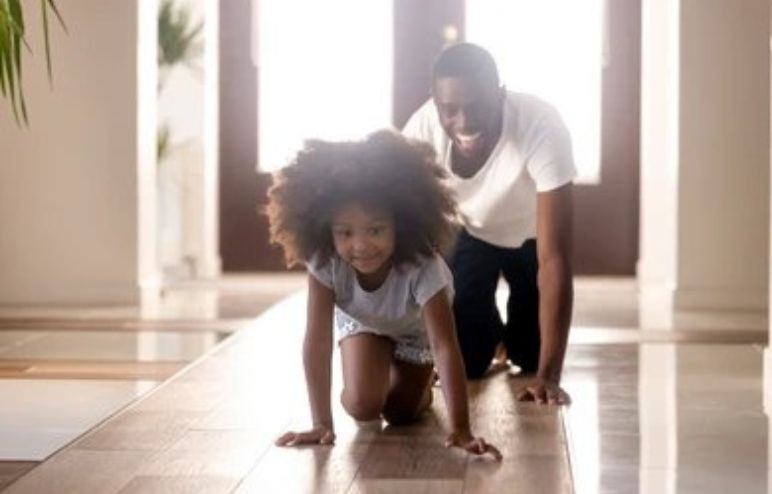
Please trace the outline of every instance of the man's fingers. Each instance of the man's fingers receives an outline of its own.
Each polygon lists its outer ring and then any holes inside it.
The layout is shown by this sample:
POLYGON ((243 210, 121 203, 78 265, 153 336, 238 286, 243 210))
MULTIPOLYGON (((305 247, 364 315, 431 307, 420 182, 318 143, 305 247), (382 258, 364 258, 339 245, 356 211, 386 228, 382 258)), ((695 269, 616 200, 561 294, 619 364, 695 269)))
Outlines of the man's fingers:
POLYGON ((531 387, 527 387, 519 393, 517 397, 518 402, 519 401, 533 401, 535 398, 531 387))
POLYGON ((566 392, 560 388, 559 393, 559 404, 564 405, 570 405, 571 401, 570 395, 566 392))
POLYGON ((559 405, 566 404, 567 399, 567 395, 562 390, 558 389, 558 390, 548 393, 548 399, 550 404, 559 405))

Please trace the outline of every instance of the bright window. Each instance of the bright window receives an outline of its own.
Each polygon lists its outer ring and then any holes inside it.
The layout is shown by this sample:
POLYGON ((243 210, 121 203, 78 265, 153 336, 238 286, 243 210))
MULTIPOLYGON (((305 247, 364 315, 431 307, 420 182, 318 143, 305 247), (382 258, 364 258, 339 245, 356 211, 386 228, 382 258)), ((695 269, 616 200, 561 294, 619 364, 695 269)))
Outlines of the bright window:
POLYGON ((391 126, 392 118, 393 38, 392 0, 260 0, 257 12, 257 61, 259 73, 258 102, 259 140, 259 166, 261 171, 273 171, 285 165, 302 146, 304 140, 312 138, 335 140, 360 138, 378 129, 391 126))
POLYGON ((556 106, 568 126, 571 135, 579 182, 598 184, 600 176, 600 141, 601 73, 603 60, 604 0, 473 0, 466 3, 467 40, 481 45, 489 50, 497 61, 503 82, 508 89, 536 95, 556 106))

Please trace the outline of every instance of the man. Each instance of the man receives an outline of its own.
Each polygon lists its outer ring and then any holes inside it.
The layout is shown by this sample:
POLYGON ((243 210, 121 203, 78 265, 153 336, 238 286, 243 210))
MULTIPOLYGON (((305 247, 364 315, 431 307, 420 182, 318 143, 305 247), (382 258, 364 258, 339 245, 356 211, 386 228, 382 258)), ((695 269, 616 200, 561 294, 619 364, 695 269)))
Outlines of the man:
POLYGON ((447 47, 438 57, 433 68, 432 97, 409 120, 403 132, 407 136, 432 143, 440 161, 448 170, 450 185, 456 192, 464 228, 450 262, 455 279, 455 297, 454 308, 460 345, 469 378, 480 378, 486 373, 499 343, 503 342, 509 358, 525 372, 536 376, 517 399, 556 404, 568 403, 570 398, 560 386, 561 375, 570 325, 573 296, 571 258, 572 210, 572 181, 576 175, 568 132, 554 107, 532 96, 507 91, 500 84, 496 65, 490 53, 468 42, 447 47), (506 327, 502 322, 495 303, 495 291, 501 275, 509 286, 506 327))

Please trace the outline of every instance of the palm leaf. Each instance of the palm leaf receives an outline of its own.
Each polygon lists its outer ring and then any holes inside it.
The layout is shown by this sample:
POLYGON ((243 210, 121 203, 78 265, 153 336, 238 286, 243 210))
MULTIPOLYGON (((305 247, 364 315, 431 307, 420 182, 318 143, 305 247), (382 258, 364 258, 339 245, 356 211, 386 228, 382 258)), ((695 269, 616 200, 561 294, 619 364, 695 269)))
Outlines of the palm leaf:
MULTIPOLYGON (((15 117, 17 124, 28 124, 27 108, 23 90, 22 73, 23 46, 29 53, 31 50, 25 38, 25 23, 23 7, 23 0, 0 0, 0 94, 8 100, 15 117)), ((51 45, 49 33, 49 10, 53 12, 62 28, 67 32, 66 26, 54 0, 42 0, 40 3, 47 70, 49 81, 53 81, 53 73, 51 59, 51 45)))
MULTIPOLYGON (((3 68, 4 68, 3 75, 6 81, 7 89, 5 96, 9 98, 15 119, 19 124, 19 119, 16 84, 17 80, 17 66, 18 60, 14 56, 14 49, 15 39, 20 35, 10 27, 11 22, 4 25, 0 25, 0 58, 4 59, 3 68)), ((7 1, 4 4, 8 19, 12 19, 14 23, 16 22, 10 9, 10 6, 7 1)))

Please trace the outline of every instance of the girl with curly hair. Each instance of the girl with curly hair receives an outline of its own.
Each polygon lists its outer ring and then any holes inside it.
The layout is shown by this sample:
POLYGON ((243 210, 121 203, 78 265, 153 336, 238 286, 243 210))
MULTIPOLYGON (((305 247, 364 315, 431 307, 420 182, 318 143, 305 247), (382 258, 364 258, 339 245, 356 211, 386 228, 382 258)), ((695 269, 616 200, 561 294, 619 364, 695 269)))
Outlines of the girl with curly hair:
POLYGON ((452 430, 445 443, 476 454, 490 454, 500 460, 499 450, 471 432, 464 366, 460 355, 450 303, 452 296, 452 277, 440 254, 454 238, 455 200, 442 182, 445 174, 435 163, 435 155, 429 146, 408 140, 391 131, 380 131, 359 142, 335 142, 310 141, 289 166, 276 173, 267 208, 273 242, 282 245, 288 265, 305 263, 308 273, 307 327, 302 351, 313 424, 311 430, 286 433, 276 440, 277 445, 332 444, 335 439, 330 402, 333 325, 340 345, 344 387, 341 397, 343 408, 359 422, 382 418, 395 425, 413 422, 431 405, 433 366, 438 369, 452 430))

